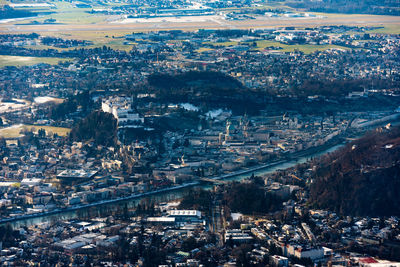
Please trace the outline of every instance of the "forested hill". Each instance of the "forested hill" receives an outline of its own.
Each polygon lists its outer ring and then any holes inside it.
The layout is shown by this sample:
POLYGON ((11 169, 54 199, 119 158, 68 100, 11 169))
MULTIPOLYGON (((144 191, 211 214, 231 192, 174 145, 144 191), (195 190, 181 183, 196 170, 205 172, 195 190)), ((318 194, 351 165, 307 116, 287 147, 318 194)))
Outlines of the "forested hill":
POLYGON ((115 146, 117 142, 117 121, 112 114, 100 111, 94 111, 85 118, 78 122, 72 129, 69 136, 72 141, 80 141, 78 142, 93 141, 96 145, 111 146, 115 146))
POLYGON ((154 73, 148 77, 148 83, 150 87, 150 91, 155 92, 162 100, 175 103, 184 102, 189 102, 207 108, 222 107, 231 109, 234 113, 245 114, 256 114, 263 106, 264 101, 263 97, 259 94, 242 85, 239 81, 232 77, 223 73, 210 71, 191 71, 173 75, 167 74, 154 73))
POLYGON ((223 93, 224 91, 235 90, 243 87, 241 83, 232 77, 219 72, 205 71, 204 72, 198 71, 191 71, 175 75, 163 74, 157 73, 150 75, 148 79, 150 84, 154 86, 159 88, 163 88, 167 90, 182 90, 186 89, 190 87, 195 88, 201 87, 207 90, 210 89, 218 89, 217 93, 223 93))
POLYGON ((309 11, 318 12, 338 13, 359 14, 365 14, 388 15, 400 15, 400 6, 399 1, 395 0, 360 0, 356 1, 352 0, 327 0, 317 1, 307 0, 305 1, 288 1, 288 5, 292 7, 299 8, 304 8, 309 11))
POLYGON ((390 130, 381 129, 368 134, 362 138, 349 144, 344 148, 321 159, 318 163, 318 167, 315 173, 314 182, 311 186, 310 191, 310 200, 312 205, 321 208, 326 208, 344 215, 385 216, 395 215, 400 216, 400 199, 398 196, 400 189, 400 128, 395 128, 390 130))

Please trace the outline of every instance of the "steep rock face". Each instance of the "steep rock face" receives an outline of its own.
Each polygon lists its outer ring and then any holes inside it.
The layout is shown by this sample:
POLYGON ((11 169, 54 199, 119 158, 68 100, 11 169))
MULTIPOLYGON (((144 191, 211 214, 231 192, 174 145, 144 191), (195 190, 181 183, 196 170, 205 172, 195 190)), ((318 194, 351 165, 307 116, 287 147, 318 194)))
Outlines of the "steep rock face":
POLYGON ((383 131, 371 133, 360 139, 348 145, 339 151, 328 156, 320 160, 318 167, 314 174, 314 182, 311 186, 310 191, 310 202, 316 207, 329 209, 342 214, 357 215, 382 216, 400 215, 400 199, 398 196, 400 188, 400 130, 397 128, 390 131, 383 131))

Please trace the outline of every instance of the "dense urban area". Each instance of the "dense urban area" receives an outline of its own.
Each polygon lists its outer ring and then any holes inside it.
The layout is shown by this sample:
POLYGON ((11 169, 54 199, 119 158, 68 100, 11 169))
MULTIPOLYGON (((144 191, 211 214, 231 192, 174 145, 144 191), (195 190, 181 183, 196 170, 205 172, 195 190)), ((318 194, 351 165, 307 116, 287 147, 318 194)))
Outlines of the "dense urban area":
MULTIPOLYGON (((400 266, 400 127, 400 34, 381 32, 384 26, 320 25, 316 23, 305 27, 290 26, 238 29, 156 30, 128 32, 122 36, 104 36, 119 44, 98 46, 95 40, 53 36, 39 32, 0 32, 0 60, 44 59, 36 64, 0 64, 0 266, 358 266, 367 267, 400 266)), ((124 4, 73 2, 74 8, 83 8, 92 16, 116 16, 125 20, 167 19, 172 17, 222 16, 227 21, 251 21, 263 16, 281 19, 318 19, 324 15, 312 12, 400 15, 397 1, 361 1, 357 7, 348 1, 289 1, 286 8, 296 8, 297 12, 274 8, 260 8, 261 1, 216 1, 207 3, 184 1, 149 1, 124 4)), ((0 9, 0 19, 16 19, 29 16, 29 25, 58 25, 58 20, 22 8, 25 3, 13 2, 0 9)), ((48 2, 43 7, 52 7, 56 3, 48 2)))

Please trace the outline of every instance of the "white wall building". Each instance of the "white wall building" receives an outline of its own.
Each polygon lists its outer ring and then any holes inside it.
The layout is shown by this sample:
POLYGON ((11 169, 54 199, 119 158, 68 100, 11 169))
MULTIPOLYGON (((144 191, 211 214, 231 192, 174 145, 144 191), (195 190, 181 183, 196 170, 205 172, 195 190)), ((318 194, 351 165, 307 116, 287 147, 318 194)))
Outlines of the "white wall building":
POLYGON ((284 267, 288 266, 289 260, 288 262, 288 258, 282 256, 276 255, 272 255, 274 256, 270 256, 271 264, 273 266, 280 267, 284 267))
POLYGON ((131 107, 132 103, 131 99, 127 97, 110 97, 102 102, 102 111, 113 114, 113 116, 117 119, 119 127, 121 126, 138 123, 143 123, 145 118, 140 117, 138 113, 134 112, 131 107))

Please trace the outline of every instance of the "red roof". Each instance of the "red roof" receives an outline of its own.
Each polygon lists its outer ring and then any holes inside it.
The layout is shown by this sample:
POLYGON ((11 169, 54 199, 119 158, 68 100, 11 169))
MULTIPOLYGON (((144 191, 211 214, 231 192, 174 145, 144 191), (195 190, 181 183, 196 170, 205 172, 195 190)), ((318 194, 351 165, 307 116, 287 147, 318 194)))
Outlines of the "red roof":
POLYGON ((369 257, 365 257, 367 258, 362 258, 358 260, 360 261, 358 262, 367 264, 370 263, 377 263, 379 262, 374 259, 375 258, 369 257))

